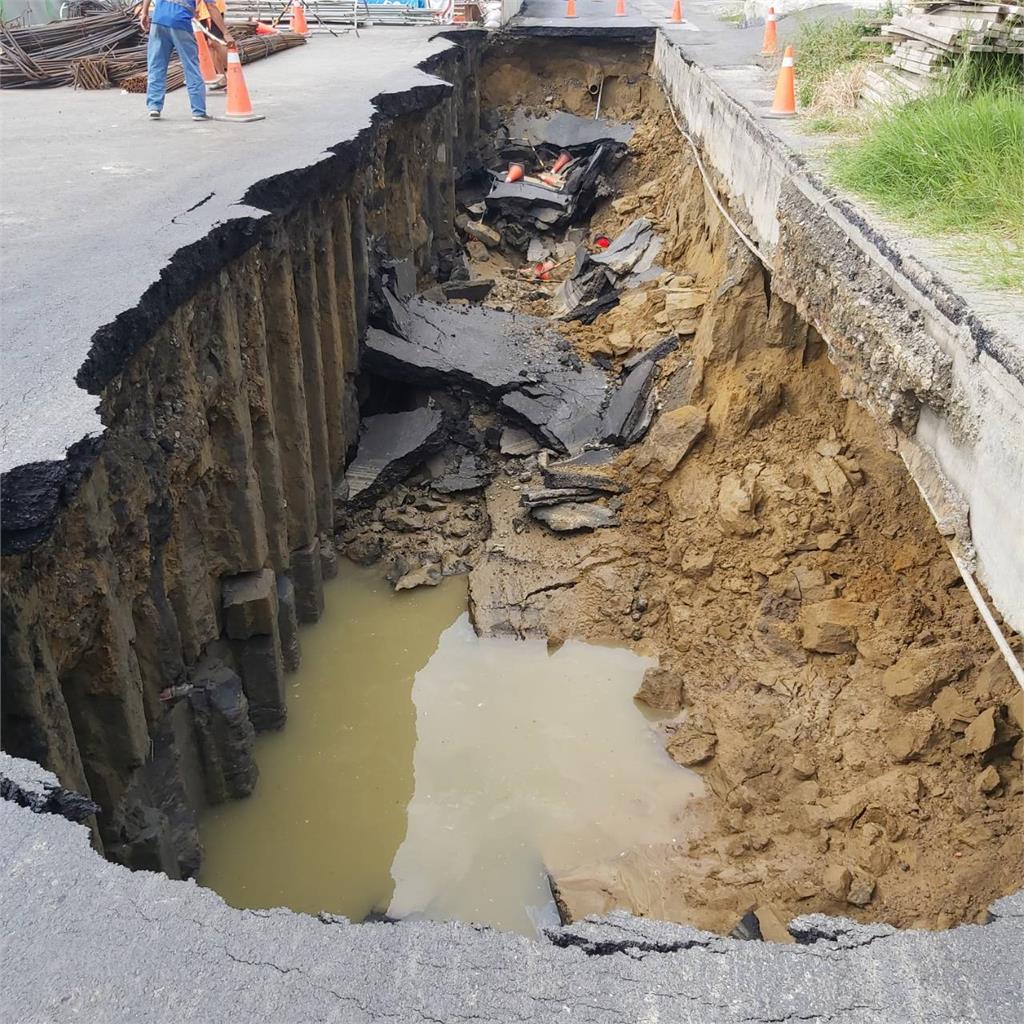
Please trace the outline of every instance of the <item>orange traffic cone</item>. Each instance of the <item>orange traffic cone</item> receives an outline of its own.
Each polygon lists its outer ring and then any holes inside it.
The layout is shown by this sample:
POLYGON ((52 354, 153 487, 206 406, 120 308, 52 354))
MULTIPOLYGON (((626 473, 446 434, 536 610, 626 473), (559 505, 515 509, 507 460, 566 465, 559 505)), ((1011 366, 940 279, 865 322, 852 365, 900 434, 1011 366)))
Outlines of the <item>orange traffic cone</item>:
POLYGON ((208 44, 204 32, 197 26, 194 30, 198 51, 201 74, 205 83, 209 85, 214 83, 219 79, 214 66, 208 44))
POLYGON ((291 12, 290 25, 291 31, 305 36, 309 35, 309 31, 304 12, 304 7, 300 0, 296 0, 292 5, 291 12))
POLYGON ((567 0, 567 8, 564 16, 567 18, 573 18, 577 17, 576 10, 575 0, 567 0))
POLYGON ((254 121, 264 119, 264 115, 258 115, 254 113, 242 71, 240 58, 237 48, 234 44, 229 44, 227 55, 227 86, 226 109, 222 119, 237 121, 254 121))
POLYGON ((558 173, 571 162, 572 158, 570 154, 566 152, 562 152, 552 167, 552 173, 556 174, 558 173))
POLYGON ((524 176, 524 167, 520 164, 514 163, 510 163, 506 178, 506 182, 516 182, 522 180, 524 176))
POLYGON ((256 35, 261 36, 279 35, 280 33, 278 29, 260 21, 255 21, 255 31, 256 35))
POLYGON ((781 116, 790 116, 796 114, 794 63, 793 50, 792 46, 787 46, 784 52, 782 64, 777 82, 771 114, 781 116))
POLYGON ((626 16, 625 0, 617 0, 615 14, 616 17, 622 16, 626 16))
POLYGON ((674 0, 670 21, 676 24, 682 23, 683 19, 681 0, 674 0))
POLYGON ((777 50, 777 20, 774 7, 769 7, 766 18, 761 55, 766 56, 776 55, 777 50))

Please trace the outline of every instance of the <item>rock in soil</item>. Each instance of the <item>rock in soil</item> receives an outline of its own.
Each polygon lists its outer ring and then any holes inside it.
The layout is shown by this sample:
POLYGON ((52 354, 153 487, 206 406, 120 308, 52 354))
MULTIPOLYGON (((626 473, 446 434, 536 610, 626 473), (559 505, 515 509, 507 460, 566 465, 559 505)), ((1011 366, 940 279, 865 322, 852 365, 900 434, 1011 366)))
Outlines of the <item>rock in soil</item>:
POLYGON ((557 532, 569 532, 619 526, 619 519, 608 507, 593 503, 568 502, 563 504, 535 508, 531 509, 531 515, 542 522, 550 529, 557 532))

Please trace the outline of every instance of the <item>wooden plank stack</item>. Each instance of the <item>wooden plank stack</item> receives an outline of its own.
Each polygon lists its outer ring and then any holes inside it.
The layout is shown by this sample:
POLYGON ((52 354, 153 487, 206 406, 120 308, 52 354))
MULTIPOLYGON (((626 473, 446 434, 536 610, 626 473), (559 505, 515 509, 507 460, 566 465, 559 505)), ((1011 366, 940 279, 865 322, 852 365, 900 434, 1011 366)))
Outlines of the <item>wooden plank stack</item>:
POLYGON ((912 6, 895 15, 889 24, 882 27, 881 40, 893 43, 892 53, 884 59, 889 68, 868 71, 862 97, 870 103, 890 104, 923 95, 945 74, 958 57, 966 53, 1006 53, 1024 55, 1024 6, 1008 3, 995 3, 972 0, 944 3, 917 0, 912 6))

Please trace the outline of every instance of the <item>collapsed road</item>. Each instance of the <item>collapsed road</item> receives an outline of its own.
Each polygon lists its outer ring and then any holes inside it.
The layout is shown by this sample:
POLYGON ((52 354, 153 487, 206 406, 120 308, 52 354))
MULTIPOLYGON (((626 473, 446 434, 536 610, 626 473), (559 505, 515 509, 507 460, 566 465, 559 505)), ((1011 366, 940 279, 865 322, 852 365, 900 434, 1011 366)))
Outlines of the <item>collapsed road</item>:
POLYGON ((95 379, 105 431, 53 479, 23 466, 5 480, 4 667, 4 745, 57 771, 5 758, 4 850, 14 1019, 61 1019, 72 1013, 138 1005, 153 979, 168 993, 152 1014, 372 1020, 386 1016, 631 1019, 651 1008, 674 1020, 1012 1018, 1019 897, 999 898, 1020 886, 1021 699, 895 449, 894 430, 848 400, 823 340, 721 220, 648 72, 650 54, 595 47, 603 118, 593 118, 594 94, 562 54, 484 53, 472 42, 432 68, 457 83, 401 106, 349 155, 355 177, 316 185, 299 205, 281 209, 223 269, 237 288, 197 285, 166 319, 148 305, 156 334, 95 379), (286 728, 288 674, 301 666, 299 623, 316 623, 339 551, 409 591, 464 573, 480 633, 627 644, 657 659, 637 698, 659 713, 668 756, 705 777, 698 834, 682 846, 638 843, 613 862, 576 865, 551 877, 563 924, 535 942, 460 924, 352 924, 276 911, 237 911, 190 883, 202 860, 197 808, 250 793, 257 782, 255 730, 286 728), (523 164, 524 183, 507 181, 509 162, 523 164), (566 151, 568 175, 548 172, 566 151))

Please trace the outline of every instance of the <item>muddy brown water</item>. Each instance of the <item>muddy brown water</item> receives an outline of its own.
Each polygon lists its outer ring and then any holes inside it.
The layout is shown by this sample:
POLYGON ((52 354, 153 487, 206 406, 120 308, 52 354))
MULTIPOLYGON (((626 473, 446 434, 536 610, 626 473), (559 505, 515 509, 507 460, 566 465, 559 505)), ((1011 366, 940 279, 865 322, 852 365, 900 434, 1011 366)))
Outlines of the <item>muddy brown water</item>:
POLYGON ((669 843, 685 834, 688 802, 702 791, 699 778, 670 762, 650 722, 631 700, 650 661, 629 651, 570 641, 551 654, 543 642, 477 637, 467 617, 465 581, 454 577, 435 587, 396 595, 376 570, 345 566, 339 579, 328 585, 324 619, 303 634, 303 664, 291 681, 287 727, 258 739, 259 783, 253 797, 207 810, 201 824, 205 858, 200 881, 240 908, 288 907, 305 912, 330 911, 359 921, 372 912, 480 922, 532 935, 538 926, 558 921, 544 867, 568 868, 607 858, 641 843, 669 843))

